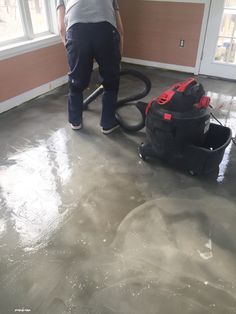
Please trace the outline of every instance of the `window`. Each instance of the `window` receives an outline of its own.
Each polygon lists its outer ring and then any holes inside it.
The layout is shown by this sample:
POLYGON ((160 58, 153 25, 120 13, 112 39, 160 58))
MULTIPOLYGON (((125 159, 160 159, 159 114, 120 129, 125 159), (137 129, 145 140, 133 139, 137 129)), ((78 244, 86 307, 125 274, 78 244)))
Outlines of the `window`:
POLYGON ((53 14, 55 14, 55 3, 51 0, 0 0, 0 46, 5 46, 9 44, 16 43, 22 41, 36 39, 36 38, 55 33, 55 24, 53 24, 53 14))

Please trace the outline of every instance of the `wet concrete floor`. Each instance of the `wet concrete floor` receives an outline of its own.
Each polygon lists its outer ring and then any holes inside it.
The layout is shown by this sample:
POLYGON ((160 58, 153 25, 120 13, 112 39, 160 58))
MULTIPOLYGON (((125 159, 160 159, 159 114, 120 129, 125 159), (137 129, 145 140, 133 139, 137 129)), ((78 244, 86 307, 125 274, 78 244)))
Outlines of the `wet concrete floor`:
MULTIPOLYGON (((0 313, 28 312, 40 314, 109 314, 210 313, 225 314, 236 313, 236 157, 236 147, 231 143, 226 150, 223 161, 216 173, 203 177, 195 177, 184 171, 170 167, 159 160, 145 162, 140 159, 137 152, 138 145, 145 140, 145 129, 133 135, 122 131, 106 136, 100 132, 99 124, 101 99, 97 99, 84 114, 84 128, 80 131, 73 131, 67 123, 66 104, 66 85, 15 109, 0 115, 0 270, 0 313)), ((231 127, 235 137, 236 129, 236 83, 201 77, 199 79, 212 99, 213 111, 223 124, 231 127)), ((125 65, 142 71, 152 80, 153 86, 147 100, 157 95, 172 84, 191 76, 187 74, 135 66, 125 65)), ((125 95, 136 90, 137 86, 131 79, 121 82, 121 94, 125 95)))

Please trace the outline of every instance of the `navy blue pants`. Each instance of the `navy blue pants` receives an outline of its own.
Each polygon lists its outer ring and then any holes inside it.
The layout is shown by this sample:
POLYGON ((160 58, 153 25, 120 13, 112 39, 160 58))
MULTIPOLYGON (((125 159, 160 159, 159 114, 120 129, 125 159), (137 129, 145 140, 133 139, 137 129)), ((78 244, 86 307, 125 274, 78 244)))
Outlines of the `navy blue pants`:
POLYGON ((77 125, 82 122, 83 100, 83 91, 88 87, 93 67, 94 58, 99 66, 99 71, 104 89, 102 103, 101 126, 105 128, 113 127, 116 123, 115 116, 117 97, 119 86, 119 76, 121 56, 120 53, 120 37, 116 28, 107 22, 100 22, 98 23, 78 23, 69 28, 66 35, 67 42, 66 45, 69 68, 69 83, 68 108, 69 122, 77 125))

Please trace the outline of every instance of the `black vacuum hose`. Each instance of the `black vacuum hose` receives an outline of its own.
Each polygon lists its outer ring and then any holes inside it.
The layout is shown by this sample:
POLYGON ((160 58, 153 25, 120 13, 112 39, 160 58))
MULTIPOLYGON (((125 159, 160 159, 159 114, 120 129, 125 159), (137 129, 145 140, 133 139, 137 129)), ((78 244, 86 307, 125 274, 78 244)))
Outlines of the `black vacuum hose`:
POLYGON ((127 105, 127 103, 139 100, 145 97, 150 91, 151 87, 151 83, 150 81, 145 75, 138 71, 129 69, 125 69, 127 70, 121 70, 120 73, 120 77, 125 76, 132 76, 138 79, 144 83, 144 89, 140 92, 136 94, 132 95, 122 99, 118 100, 117 105, 118 108, 120 108, 127 105))
MULTIPOLYGON (((120 71, 120 76, 131 76, 136 78, 144 83, 144 89, 135 94, 121 99, 118 99, 117 103, 117 107, 116 118, 121 127, 126 131, 131 132, 136 132, 142 129, 145 125, 145 110, 148 103, 138 101, 146 96, 150 91, 151 87, 151 83, 149 79, 143 74, 135 70, 125 69, 120 71), (134 106, 138 109, 141 114, 142 120, 138 123, 134 125, 130 125, 122 118, 118 112, 119 109, 126 106, 134 106)), ((91 102, 95 100, 98 96, 102 94, 104 90, 102 84, 87 98, 84 101, 84 110, 86 110, 91 102)))

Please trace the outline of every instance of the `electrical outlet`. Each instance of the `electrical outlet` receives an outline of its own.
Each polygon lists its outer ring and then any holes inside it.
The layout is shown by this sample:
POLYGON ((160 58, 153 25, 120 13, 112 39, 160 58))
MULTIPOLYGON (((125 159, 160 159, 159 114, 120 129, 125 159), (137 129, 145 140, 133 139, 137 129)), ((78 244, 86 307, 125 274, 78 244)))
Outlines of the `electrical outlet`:
POLYGON ((179 43, 179 47, 183 48, 185 45, 185 40, 181 39, 179 43))

